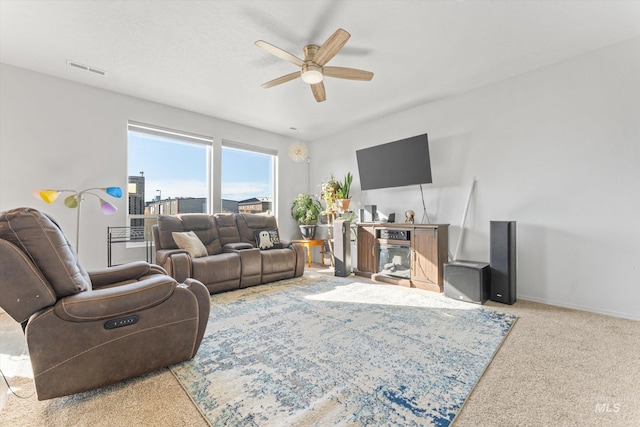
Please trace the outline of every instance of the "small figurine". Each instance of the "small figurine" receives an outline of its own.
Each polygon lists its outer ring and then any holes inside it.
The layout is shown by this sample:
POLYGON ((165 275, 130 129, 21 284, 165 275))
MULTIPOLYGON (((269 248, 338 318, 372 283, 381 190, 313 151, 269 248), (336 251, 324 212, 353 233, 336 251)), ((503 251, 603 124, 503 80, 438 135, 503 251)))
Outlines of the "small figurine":
POLYGON ((268 231, 260 231, 259 234, 259 248, 262 249, 268 249, 273 247, 274 245, 272 241, 271 240, 270 235, 268 231))
POLYGON ((409 210, 405 212, 405 223, 409 223, 413 224, 414 223, 415 213, 414 211, 410 210, 409 210))

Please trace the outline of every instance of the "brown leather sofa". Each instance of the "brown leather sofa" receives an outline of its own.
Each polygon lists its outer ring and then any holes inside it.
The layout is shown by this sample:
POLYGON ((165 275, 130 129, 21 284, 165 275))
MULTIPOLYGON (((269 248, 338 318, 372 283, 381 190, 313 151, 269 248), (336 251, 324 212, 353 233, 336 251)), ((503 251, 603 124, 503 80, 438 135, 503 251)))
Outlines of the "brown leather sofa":
POLYGON ((180 284, 159 267, 142 261, 90 272, 86 271, 78 261, 77 255, 55 221, 35 209, 19 208, 0 213, 0 306, 16 321, 22 324, 28 347, 38 399, 44 400, 90 390, 137 376, 192 358, 198 350, 206 328, 210 310, 210 296, 203 284, 191 278, 180 284))
POLYGON ((263 251, 257 247, 256 235, 261 232, 278 231, 275 216, 258 214, 219 214, 203 214, 159 215, 158 223, 152 227, 156 252, 156 262, 178 281, 193 278, 204 283, 210 293, 214 293, 257 285, 264 283, 301 276, 304 272, 306 253, 300 244, 281 241, 272 248, 263 251), (204 256, 194 257, 187 250, 179 248, 172 234, 190 232, 194 232, 206 249, 204 256))

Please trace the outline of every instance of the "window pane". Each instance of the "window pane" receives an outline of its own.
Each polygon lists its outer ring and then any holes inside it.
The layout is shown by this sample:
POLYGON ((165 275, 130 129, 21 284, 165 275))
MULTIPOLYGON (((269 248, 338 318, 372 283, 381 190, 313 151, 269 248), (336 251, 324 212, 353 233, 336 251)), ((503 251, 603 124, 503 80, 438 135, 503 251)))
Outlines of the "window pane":
POLYGON ((130 197, 129 214, 138 214, 142 205, 145 214, 171 214, 207 211, 207 196, 208 192, 207 179, 207 160, 210 147, 202 144, 185 142, 178 139, 142 132, 128 131, 129 149, 129 163, 128 168, 130 197))
POLYGON ((222 212, 258 213, 263 212, 273 213, 274 189, 274 170, 275 156, 251 151, 222 146, 222 212))

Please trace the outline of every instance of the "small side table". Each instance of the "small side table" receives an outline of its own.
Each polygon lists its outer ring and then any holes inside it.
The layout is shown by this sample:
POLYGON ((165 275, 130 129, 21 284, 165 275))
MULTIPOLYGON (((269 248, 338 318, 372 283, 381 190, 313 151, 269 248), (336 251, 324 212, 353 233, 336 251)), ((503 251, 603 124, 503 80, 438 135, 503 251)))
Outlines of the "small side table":
POLYGON ((308 266, 311 267, 311 248, 315 246, 320 246, 321 261, 324 266, 325 240, 292 240, 292 242, 298 243, 305 247, 307 251, 307 258, 308 266))

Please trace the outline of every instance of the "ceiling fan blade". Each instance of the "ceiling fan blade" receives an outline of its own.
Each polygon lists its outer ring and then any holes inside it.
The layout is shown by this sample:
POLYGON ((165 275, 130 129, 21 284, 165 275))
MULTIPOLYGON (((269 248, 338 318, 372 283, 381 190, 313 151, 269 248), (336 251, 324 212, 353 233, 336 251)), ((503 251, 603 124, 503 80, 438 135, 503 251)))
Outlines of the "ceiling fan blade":
POLYGON ((296 72, 291 73, 277 78, 263 84, 260 86, 266 89, 292 80, 298 77, 300 77, 300 71, 296 71, 296 72))
POLYGON ((374 73, 367 71, 358 69, 343 67, 339 67, 325 66, 323 69, 325 76, 344 79, 355 80, 369 81, 374 77, 374 73))
POLYGON ((301 59, 290 53, 269 43, 262 40, 255 41, 255 45, 280 58, 292 63, 300 67, 305 63, 301 59))
POLYGON ((323 82, 318 82, 320 83, 310 85, 314 96, 317 102, 322 102, 326 100, 326 95, 325 88, 323 82))
POLYGON ((342 29, 339 29, 331 35, 319 49, 312 61, 321 66, 323 66, 331 60, 340 50, 350 38, 350 34, 346 31, 342 29))

